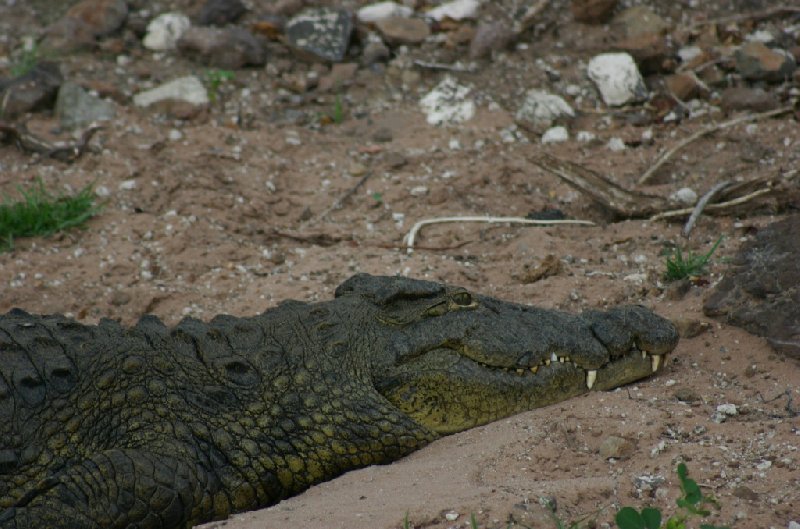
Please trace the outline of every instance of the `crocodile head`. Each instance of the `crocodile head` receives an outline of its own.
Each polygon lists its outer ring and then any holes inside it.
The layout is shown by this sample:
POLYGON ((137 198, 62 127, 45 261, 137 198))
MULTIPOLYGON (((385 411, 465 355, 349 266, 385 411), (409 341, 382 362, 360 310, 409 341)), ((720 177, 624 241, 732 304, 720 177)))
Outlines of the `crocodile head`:
POLYGON ((457 432, 526 410, 551 404, 593 390, 605 390, 649 376, 664 366, 664 356, 676 346, 678 337, 675 326, 642 306, 624 306, 605 311, 588 311, 578 315, 502 301, 438 283, 398 277, 384 277, 358 274, 336 288, 337 298, 349 298, 370 305, 371 331, 366 333, 371 341, 370 373, 374 384, 379 393, 416 422, 439 434, 457 432))

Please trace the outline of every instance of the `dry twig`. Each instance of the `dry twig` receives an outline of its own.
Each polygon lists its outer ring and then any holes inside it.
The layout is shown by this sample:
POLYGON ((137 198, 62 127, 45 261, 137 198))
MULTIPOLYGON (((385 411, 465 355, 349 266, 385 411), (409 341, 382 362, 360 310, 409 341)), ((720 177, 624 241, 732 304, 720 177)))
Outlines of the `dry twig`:
POLYGON ((538 16, 545 8, 550 0, 540 0, 528 8, 514 28, 514 32, 517 36, 530 28, 535 22, 538 16))
POLYGON ((680 142, 657 158, 655 162, 642 174, 637 183, 641 185, 649 181, 658 169, 677 152, 684 147, 702 137, 717 131, 725 129, 742 123, 759 120, 784 114, 793 111, 793 106, 787 106, 761 113, 745 115, 728 121, 708 126, 694 133, 680 142))
POLYGON ((87 150, 88 145, 95 133, 104 127, 97 124, 92 124, 83 132, 78 140, 67 142, 50 142, 30 132, 24 124, 14 124, 0 120, 0 132, 5 133, 8 137, 6 141, 13 141, 21 150, 39 154, 43 156, 70 162, 77 160, 87 150))
POLYGON ((356 184, 344 193, 327 209, 319 216, 324 218, 332 212, 332 211, 340 209, 349 198, 356 193, 357 190, 369 179, 373 172, 369 171, 361 177, 356 184))
MULTIPOLYGON (((772 187, 766 187, 748 194, 728 201, 707 205, 704 209, 707 211, 719 212, 745 203, 773 191, 772 187)), ((694 208, 684 208, 682 209, 664 211, 650 217, 650 221, 661 220, 669 218, 681 217, 692 213, 694 208)))
POLYGON ((507 223, 516 224, 539 225, 555 225, 564 224, 594 226, 594 222, 582 220, 536 220, 518 217, 469 216, 454 216, 450 217, 442 217, 422 220, 416 223, 409 231, 403 239, 407 248, 407 253, 412 253, 414 249, 414 242, 417 234, 424 226, 433 224, 459 222, 507 223))
POLYGON ((722 181, 713 186, 711 190, 704 194, 694 207, 690 216, 683 229, 683 233, 684 237, 688 237, 694 225, 699 217, 702 213, 709 201, 730 184, 728 181, 722 181))

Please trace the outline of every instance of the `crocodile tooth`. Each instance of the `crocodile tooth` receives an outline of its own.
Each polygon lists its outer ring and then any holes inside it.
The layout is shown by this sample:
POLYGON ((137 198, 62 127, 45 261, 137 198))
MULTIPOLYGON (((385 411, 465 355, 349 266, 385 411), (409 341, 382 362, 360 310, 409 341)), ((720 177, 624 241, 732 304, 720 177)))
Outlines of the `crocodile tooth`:
POLYGON ((551 360, 550 359, 546 359, 545 361, 545 365, 548 366, 551 364, 551 360))
POLYGON ((662 357, 661 355, 652 355, 651 360, 652 372, 656 372, 658 369, 661 363, 662 357))
POLYGON ((642 359, 645 359, 647 356, 647 352, 643 350, 641 351, 642 359))
POLYGON ((533 366, 535 367, 531 367, 530 370, 532 373, 536 374, 538 370, 538 366, 533 366))
POLYGON ((554 351, 551 355, 550 359, 552 362, 556 362, 558 361, 558 357, 554 351))
POLYGON ((560 363, 564 363, 565 361, 565 357, 561 357, 558 359, 560 363))
POLYGON ((592 388, 596 380, 597 375, 597 371, 595 370, 588 370, 586 373, 586 384, 589 390, 590 389, 592 388))
POLYGON ((525 371, 521 368, 517 368, 516 371, 516 372, 518 375, 522 375, 524 372, 525 371))

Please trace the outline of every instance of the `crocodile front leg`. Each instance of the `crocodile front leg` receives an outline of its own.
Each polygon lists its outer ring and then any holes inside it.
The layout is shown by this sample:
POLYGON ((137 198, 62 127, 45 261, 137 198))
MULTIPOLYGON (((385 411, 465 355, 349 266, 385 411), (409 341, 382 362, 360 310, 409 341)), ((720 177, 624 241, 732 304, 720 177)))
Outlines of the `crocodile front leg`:
POLYGON ((0 529, 48 528, 53 529, 96 529, 136 527, 146 529, 190 527, 194 524, 229 514, 214 512, 215 495, 220 493, 215 479, 199 467, 177 458, 137 449, 110 449, 102 452, 43 480, 14 506, 0 514, 0 529))

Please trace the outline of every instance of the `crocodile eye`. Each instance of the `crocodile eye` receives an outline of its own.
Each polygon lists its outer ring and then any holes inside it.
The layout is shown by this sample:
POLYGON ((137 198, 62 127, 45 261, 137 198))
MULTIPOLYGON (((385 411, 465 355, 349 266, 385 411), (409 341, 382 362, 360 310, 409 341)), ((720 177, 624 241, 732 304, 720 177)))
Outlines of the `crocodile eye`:
POLYGON ((471 295, 467 292, 457 292, 452 295, 452 300, 456 305, 465 306, 471 305, 473 301, 471 295))

